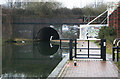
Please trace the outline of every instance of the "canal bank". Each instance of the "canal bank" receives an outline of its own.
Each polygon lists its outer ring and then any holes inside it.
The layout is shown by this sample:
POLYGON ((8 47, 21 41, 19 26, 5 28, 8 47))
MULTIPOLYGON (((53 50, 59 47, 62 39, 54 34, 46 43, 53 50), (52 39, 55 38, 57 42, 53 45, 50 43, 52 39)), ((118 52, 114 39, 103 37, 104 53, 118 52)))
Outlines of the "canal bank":
POLYGON ((65 65, 69 59, 69 54, 66 54, 64 58, 62 60, 51 73, 48 77, 48 79, 52 77, 58 77, 58 76, 63 68, 64 68, 65 65))

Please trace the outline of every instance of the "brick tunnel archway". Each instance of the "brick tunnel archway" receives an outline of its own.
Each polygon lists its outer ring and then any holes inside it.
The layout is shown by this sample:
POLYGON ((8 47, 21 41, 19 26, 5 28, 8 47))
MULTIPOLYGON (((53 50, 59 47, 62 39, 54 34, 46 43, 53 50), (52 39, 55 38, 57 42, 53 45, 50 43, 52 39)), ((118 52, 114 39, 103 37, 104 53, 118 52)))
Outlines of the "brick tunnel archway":
POLYGON ((58 40, 60 38, 58 32, 53 28, 49 27, 45 27, 41 29, 40 29, 38 33, 37 34, 37 39, 39 39, 41 41, 50 41, 50 39, 54 40, 58 40))

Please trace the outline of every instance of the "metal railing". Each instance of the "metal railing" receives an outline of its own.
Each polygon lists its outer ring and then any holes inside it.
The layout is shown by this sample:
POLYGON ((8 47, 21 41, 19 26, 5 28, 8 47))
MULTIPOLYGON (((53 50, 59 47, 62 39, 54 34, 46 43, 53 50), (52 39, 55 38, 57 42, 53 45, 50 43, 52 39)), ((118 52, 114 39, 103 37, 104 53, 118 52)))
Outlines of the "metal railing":
POLYGON ((112 49, 113 55, 112 59, 114 62, 115 58, 115 52, 117 49, 117 61, 119 61, 119 54, 120 50, 119 52, 120 48, 119 46, 120 44, 120 38, 116 38, 113 42, 113 48, 112 49))
MULTIPOLYGON (((74 58, 79 58, 76 56, 81 54, 77 54, 77 49, 78 49, 82 50, 80 49, 84 50, 88 50, 88 54, 85 54, 89 56, 87 58, 91 58, 89 57, 91 55, 89 51, 92 50, 101 50, 101 55, 100 53, 101 59, 106 60, 106 40, 104 39, 94 39, 96 40, 100 40, 101 41, 100 46, 101 44, 101 48, 90 48, 89 42, 91 40, 88 39, 82 41, 87 41, 88 41, 88 47, 86 48, 77 48, 77 41, 81 41, 83 40, 78 39, 80 40, 74 39, 60 39, 60 49, 69 49, 69 54, 70 52, 69 57, 69 59, 72 60, 74 58), (62 43, 62 40, 68 40, 69 42, 69 47, 67 48, 63 48, 61 47, 62 43), (73 48, 74 50, 74 56, 73 53, 73 48)), ((94 57, 95 55, 98 56, 97 54, 92 54, 94 57)))

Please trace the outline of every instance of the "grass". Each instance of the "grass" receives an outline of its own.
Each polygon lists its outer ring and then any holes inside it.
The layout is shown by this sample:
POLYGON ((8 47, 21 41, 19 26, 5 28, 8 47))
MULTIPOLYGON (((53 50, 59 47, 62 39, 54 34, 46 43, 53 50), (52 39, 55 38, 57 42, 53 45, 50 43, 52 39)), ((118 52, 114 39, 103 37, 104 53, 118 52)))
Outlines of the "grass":
POLYGON ((99 48, 102 47, 98 44, 100 44, 100 41, 94 41, 94 42, 99 48))
POLYGON ((2 46, 2 39, 0 39, 0 46, 2 46))
POLYGON ((115 63, 119 70, 118 71, 120 74, 120 60, 119 62, 115 62, 115 63))
MULTIPOLYGON (((2 39, 0 39, 0 61, 2 57, 2 39)), ((0 64, 0 66, 1 66, 1 65, 0 64)))
MULTIPOLYGON (((115 53, 115 58, 117 58, 117 53, 115 53)), ((119 54, 119 59, 120 57, 120 52, 119 54)))
POLYGON ((38 39, 34 39, 36 40, 30 39, 24 39, 18 38, 16 39, 9 39, 5 41, 1 40, 4 42, 2 43, 6 42, 10 42, 21 43, 23 41, 25 41, 27 43, 36 42, 40 40, 38 39))
MULTIPOLYGON (((113 44, 108 42, 106 42, 106 53, 108 54, 112 54, 112 50, 113 44)), ((118 72, 120 73, 120 60, 119 62, 115 62, 115 63, 119 70, 118 72)), ((100 46, 99 43, 101 42, 94 42, 99 46, 100 46)), ((117 58, 117 53, 115 53, 115 58, 117 58)), ((120 59, 120 55, 119 53, 119 57, 120 59)))
POLYGON ((113 45, 107 42, 106 47, 106 53, 111 54, 112 54, 112 49, 113 45))
MULTIPOLYGON (((117 62, 115 62, 116 65, 118 67, 119 70, 118 71, 120 73, 120 61, 117 62)), ((112 48, 111 47, 113 46, 110 46, 107 48, 109 52, 112 54, 112 48), (111 49, 108 49, 108 48, 111 48, 111 49)), ((115 60, 117 58, 117 53, 115 53, 115 60)), ((119 53, 119 58, 120 58, 120 53, 119 53)), ((116 51, 117 51, 117 50, 116 51)))
MULTIPOLYGON (((106 43, 106 53, 108 54, 112 54, 112 49, 113 45, 107 42, 106 43)), ((95 43, 98 47, 102 47, 98 44, 100 44, 100 41, 95 41, 95 43)))
POLYGON ((30 39, 14 39, 14 41, 20 42, 24 40, 25 41, 31 42, 35 41, 39 41, 37 38, 36 40, 30 39))

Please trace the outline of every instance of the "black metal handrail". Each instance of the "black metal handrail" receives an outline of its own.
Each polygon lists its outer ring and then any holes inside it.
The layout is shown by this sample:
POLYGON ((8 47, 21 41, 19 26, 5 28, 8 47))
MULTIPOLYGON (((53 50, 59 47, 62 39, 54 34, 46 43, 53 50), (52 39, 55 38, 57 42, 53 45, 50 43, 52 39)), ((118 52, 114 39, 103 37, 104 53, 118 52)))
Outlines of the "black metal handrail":
POLYGON ((112 49, 113 55, 112 59, 114 62, 115 58, 115 52, 117 49, 117 61, 119 61, 119 54, 120 50, 119 52, 120 46, 119 48, 120 38, 116 38, 113 42, 113 48, 112 49))

